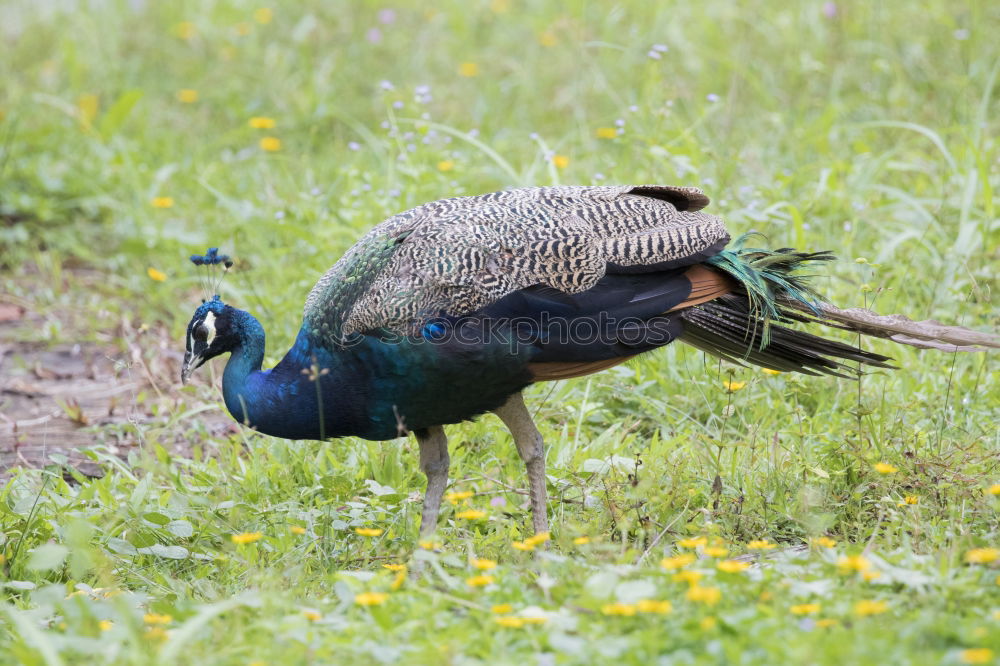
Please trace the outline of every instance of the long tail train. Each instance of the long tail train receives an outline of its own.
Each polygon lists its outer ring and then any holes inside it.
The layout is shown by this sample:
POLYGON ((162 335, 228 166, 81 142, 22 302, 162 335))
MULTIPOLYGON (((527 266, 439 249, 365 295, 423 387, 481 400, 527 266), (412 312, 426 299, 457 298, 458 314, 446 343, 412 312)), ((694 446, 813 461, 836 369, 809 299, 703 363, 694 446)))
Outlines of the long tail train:
POLYGON ((751 233, 737 239, 733 246, 705 262, 735 279, 738 287, 734 293, 683 311, 681 315, 685 325, 680 340, 705 352, 736 363, 746 362, 775 370, 844 376, 858 372, 846 360, 876 367, 890 367, 890 357, 862 350, 857 347, 780 325, 795 322, 816 323, 870 336, 888 338, 897 343, 952 352, 1000 348, 1000 339, 993 335, 957 326, 947 326, 932 320, 915 322, 902 315, 880 315, 867 309, 857 308, 843 310, 825 302, 808 284, 808 276, 798 272, 810 262, 833 260, 829 252, 806 253, 788 249, 768 250, 744 247, 751 233))

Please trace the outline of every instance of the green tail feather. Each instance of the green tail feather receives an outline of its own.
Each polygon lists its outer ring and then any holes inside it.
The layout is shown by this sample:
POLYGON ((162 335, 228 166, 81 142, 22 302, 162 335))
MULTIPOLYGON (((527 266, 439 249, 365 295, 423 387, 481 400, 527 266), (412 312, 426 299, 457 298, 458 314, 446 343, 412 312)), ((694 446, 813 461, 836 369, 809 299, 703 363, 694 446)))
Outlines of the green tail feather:
POLYGON ((763 326, 760 349, 768 345, 770 337, 770 325, 772 321, 787 321, 787 316, 783 313, 780 300, 797 300, 815 313, 819 315, 818 303, 823 298, 807 284, 808 275, 795 274, 810 261, 829 261, 835 258, 830 252, 800 252, 790 248, 771 250, 746 247, 747 241, 760 233, 750 232, 741 236, 718 254, 708 259, 706 263, 726 273, 738 281, 747 294, 753 319, 763 326))

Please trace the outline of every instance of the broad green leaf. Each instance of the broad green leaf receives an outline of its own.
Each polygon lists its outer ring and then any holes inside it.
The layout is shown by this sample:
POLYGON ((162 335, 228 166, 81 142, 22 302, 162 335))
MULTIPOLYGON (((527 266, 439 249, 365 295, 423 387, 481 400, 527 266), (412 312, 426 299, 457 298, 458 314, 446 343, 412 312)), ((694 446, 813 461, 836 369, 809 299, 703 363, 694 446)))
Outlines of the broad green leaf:
POLYGON ((63 562, 68 554, 68 548, 62 545, 49 543, 39 546, 32 551, 29 558, 27 566, 28 570, 47 571, 58 568, 63 562))
POLYGON ((168 531, 176 536, 183 538, 190 538, 194 532, 192 524, 185 520, 174 520, 167 524, 166 528, 168 531))
POLYGON ((137 551, 140 554, 149 554, 169 559, 187 559, 189 552, 186 548, 179 546, 169 546, 161 544, 155 544, 155 545, 143 548, 138 548, 137 551))

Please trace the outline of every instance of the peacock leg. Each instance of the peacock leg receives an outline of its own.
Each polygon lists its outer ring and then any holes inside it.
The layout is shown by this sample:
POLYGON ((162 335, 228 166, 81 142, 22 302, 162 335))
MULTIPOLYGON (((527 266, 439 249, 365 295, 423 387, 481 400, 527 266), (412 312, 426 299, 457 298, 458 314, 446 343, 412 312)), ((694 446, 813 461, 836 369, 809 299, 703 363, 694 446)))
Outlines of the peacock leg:
POLYGON ((433 426, 428 428, 414 431, 419 447, 420 465, 427 478, 427 488, 425 494, 421 520, 420 533, 421 538, 425 538, 435 532, 443 493, 448 480, 449 457, 445 432, 441 426, 433 426))
POLYGON ((524 403, 522 394, 518 393, 511 396, 504 405, 493 411, 502 420, 513 436, 519 454, 526 465, 529 484, 529 495, 533 518, 533 526, 536 533, 548 532, 545 466, 543 440, 532 419, 524 403))

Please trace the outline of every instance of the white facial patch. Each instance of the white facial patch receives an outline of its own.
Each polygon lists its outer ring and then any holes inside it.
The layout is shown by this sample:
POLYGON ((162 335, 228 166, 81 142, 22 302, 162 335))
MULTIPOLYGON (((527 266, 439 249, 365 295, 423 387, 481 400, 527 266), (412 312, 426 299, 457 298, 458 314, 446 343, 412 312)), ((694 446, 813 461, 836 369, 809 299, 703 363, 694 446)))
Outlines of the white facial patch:
POLYGON ((216 334, 215 324, 214 324, 216 317, 213 312, 208 312, 202 324, 202 325, 207 330, 206 341, 205 339, 206 345, 210 345, 216 334))

